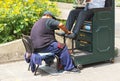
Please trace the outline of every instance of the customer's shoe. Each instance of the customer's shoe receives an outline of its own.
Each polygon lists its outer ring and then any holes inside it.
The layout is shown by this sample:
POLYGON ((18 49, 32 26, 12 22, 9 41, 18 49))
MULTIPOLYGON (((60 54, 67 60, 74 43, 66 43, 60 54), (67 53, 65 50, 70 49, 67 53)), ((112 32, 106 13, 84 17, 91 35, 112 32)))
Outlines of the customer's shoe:
POLYGON ((57 35, 61 36, 65 36, 65 32, 56 32, 57 35))
POLYGON ((80 70, 76 68, 72 68, 74 69, 70 70, 70 72, 76 72, 80 73, 80 70))
POLYGON ((67 36, 67 34, 64 36, 71 39, 75 39, 76 38, 76 34, 74 33, 69 34, 67 36))

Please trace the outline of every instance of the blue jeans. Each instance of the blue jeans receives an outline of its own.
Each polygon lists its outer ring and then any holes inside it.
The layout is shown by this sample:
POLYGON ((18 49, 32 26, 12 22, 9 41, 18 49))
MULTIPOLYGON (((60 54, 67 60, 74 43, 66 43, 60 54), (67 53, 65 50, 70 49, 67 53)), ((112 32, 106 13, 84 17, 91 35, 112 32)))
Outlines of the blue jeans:
POLYGON ((52 43, 47 47, 46 47, 39 51, 42 52, 50 52, 56 54, 60 57, 61 64, 64 66, 64 70, 68 71, 74 68, 75 67, 73 63, 73 61, 71 57, 67 47, 66 46, 62 47, 58 46, 60 44, 58 42, 54 42, 52 43))
POLYGON ((71 30, 73 26, 74 22, 75 24, 75 25, 73 29, 73 33, 78 34, 79 31, 81 27, 84 23, 85 20, 90 20, 93 16, 93 12, 90 10, 85 11, 82 9, 75 9, 70 12, 66 22, 66 26, 68 30, 71 30))

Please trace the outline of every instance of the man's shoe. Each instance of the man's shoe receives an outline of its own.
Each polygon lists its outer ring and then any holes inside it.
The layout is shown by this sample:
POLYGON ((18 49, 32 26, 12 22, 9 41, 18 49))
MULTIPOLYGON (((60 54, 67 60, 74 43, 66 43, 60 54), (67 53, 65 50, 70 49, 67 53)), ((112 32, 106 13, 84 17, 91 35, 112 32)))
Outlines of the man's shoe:
POLYGON ((65 36, 65 32, 56 32, 57 35, 61 36, 65 36))
POLYGON ((72 68, 74 69, 70 70, 70 72, 79 72, 80 74, 80 70, 76 68, 72 68))
POLYGON ((76 38, 76 34, 74 33, 72 33, 70 34, 64 36, 71 39, 75 39, 76 38))

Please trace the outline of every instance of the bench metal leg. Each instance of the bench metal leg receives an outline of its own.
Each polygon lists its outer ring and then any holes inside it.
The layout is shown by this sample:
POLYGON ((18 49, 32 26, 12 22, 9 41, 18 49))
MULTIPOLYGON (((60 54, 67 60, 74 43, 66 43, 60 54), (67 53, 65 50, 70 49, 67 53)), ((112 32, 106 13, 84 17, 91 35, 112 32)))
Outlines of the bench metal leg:
POLYGON ((58 71, 60 71, 62 68, 63 70, 63 68, 61 64, 60 59, 56 54, 55 56, 57 60, 56 69, 58 71))
POLYGON ((30 64, 29 62, 28 71, 30 71, 30 64))
POLYGON ((74 51, 74 40, 72 38, 72 54, 74 51))
POLYGON ((64 35, 63 40, 64 44, 66 44, 66 39, 64 35))
POLYGON ((36 75, 36 73, 39 67, 39 65, 37 65, 37 67, 35 69, 34 75, 36 75))
POLYGON ((59 65, 60 61, 58 56, 56 55, 55 54, 56 61, 57 59, 56 70, 59 71, 59 65))

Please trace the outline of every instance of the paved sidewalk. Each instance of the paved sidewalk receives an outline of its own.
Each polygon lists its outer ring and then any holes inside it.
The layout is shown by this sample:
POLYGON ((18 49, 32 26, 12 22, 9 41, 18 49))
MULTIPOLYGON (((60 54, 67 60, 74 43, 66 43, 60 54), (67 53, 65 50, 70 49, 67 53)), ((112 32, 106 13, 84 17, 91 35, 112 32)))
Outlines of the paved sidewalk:
POLYGON ((27 71, 27 69, 28 65, 23 61, 13 63, 5 64, 0 65, 0 81, 49 81, 47 80, 52 81, 120 81, 120 76, 119 78, 120 72, 120 60, 117 59, 120 59, 120 57, 117 57, 114 64, 106 63, 98 64, 89 66, 89 67, 84 68, 81 72, 82 73, 69 73, 67 72, 59 73, 56 75, 52 75, 42 72, 41 75, 34 76, 30 71, 27 71))
MULTIPOLYGON (((111 63, 104 62, 106 63, 101 63, 93 65, 88 66, 88 67, 83 68, 83 70, 81 70, 81 73, 73 73, 65 72, 54 74, 56 75, 46 73, 42 71, 41 70, 41 75, 34 76, 30 71, 27 71, 28 65, 25 61, 20 61, 11 63, 3 64, 0 65, 0 81, 120 81, 120 53, 117 55, 119 56, 115 58, 115 63, 111 64, 111 63)), ((115 40, 115 45, 120 51, 120 37, 118 35, 116 35, 115 40)), ((120 26, 119 24, 120 24, 118 14, 120 11, 120 9, 116 8, 117 12, 116 10, 118 19, 117 17, 116 20, 116 22, 119 23, 115 26, 120 26)), ((120 32, 116 33, 118 34, 120 32)), ((67 11, 66 13, 68 13, 67 11)))

